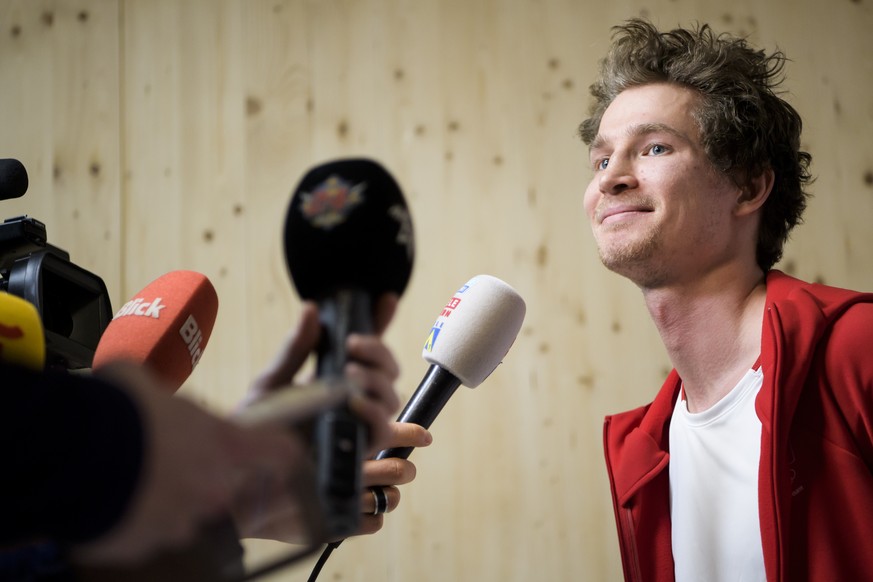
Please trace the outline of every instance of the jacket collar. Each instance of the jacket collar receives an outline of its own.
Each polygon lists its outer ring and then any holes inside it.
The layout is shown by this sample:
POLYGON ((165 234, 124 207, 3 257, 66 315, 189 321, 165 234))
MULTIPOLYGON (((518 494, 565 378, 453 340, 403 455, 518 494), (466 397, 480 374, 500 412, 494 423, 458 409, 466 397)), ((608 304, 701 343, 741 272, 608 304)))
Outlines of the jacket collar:
POLYGON ((787 437, 787 426, 774 426, 774 415, 789 423, 793 415, 811 364, 822 337, 830 327, 833 321, 852 305, 861 301, 871 301, 871 295, 823 285, 806 283, 774 269, 767 275, 767 297, 762 332, 762 363, 765 382, 771 389, 762 391, 756 403, 756 410, 765 430, 787 437), (778 409, 779 415, 773 412, 778 409))
MULTIPOLYGON (((756 408, 764 430, 787 439, 787 426, 774 426, 774 422, 790 423, 818 341, 832 319, 853 303, 858 294, 847 290, 806 283, 773 269, 767 276, 767 294, 765 312, 762 324, 762 366, 766 384, 756 402, 756 408), (773 413, 777 408, 781 410, 778 417, 773 413)), ((618 502, 625 505, 638 490, 660 474, 669 461, 669 424, 682 381, 674 369, 670 373, 650 406, 610 417, 606 445, 609 452, 621 451, 613 459, 614 481, 618 502)))
POLYGON ((669 424, 675 402, 680 390, 681 380, 675 370, 672 370, 652 404, 644 408, 611 417, 617 421, 621 418, 621 423, 615 426, 616 433, 612 437, 620 439, 621 454, 614 466, 614 481, 618 502, 624 506, 636 494, 639 489, 658 476, 668 463, 669 424), (626 436, 622 435, 622 426, 634 426, 626 436))

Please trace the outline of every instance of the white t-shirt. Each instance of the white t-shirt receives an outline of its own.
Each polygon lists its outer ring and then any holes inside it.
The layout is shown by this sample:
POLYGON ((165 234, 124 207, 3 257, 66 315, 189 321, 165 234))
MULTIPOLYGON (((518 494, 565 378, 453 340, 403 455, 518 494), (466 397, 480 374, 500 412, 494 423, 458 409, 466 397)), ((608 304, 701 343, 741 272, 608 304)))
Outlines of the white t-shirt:
POLYGON ((748 372, 731 392, 709 409, 700 413, 689 413, 684 397, 678 398, 672 417, 669 434, 670 458, 669 466, 673 556, 677 582, 745 582, 766 580, 758 514, 758 470, 760 454, 761 424, 755 412, 755 399, 762 384, 761 368, 748 372))

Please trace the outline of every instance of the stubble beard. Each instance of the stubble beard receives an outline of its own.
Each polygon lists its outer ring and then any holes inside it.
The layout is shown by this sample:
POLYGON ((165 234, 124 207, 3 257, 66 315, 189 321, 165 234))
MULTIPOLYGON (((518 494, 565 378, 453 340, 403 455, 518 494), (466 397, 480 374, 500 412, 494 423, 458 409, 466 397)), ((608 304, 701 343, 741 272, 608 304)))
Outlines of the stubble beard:
POLYGON ((654 288, 666 279, 666 273, 664 267, 657 260, 662 246, 657 230, 646 232, 643 238, 620 243, 608 244, 597 243, 598 253, 602 262, 606 268, 632 281, 640 288, 654 288))

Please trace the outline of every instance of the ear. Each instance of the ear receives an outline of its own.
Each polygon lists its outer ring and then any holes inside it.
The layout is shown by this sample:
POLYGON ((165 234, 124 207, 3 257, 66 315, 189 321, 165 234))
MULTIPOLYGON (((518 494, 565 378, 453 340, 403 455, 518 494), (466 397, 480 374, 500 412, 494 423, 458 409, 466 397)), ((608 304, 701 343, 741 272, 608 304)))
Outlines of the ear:
POLYGON ((758 174, 749 178, 741 189, 735 209, 736 216, 744 216, 752 214, 761 208, 768 198, 772 190, 775 179, 774 171, 769 166, 758 174))

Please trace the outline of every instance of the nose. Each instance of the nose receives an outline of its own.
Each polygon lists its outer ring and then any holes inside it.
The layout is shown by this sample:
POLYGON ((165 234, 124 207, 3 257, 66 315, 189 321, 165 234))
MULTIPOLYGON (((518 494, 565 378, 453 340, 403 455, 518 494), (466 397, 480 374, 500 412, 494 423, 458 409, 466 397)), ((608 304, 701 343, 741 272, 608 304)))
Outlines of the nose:
POLYGON ((619 194, 625 191, 634 189, 639 185, 631 163, 621 160, 619 157, 615 156, 609 160, 608 166, 599 172, 599 188, 602 193, 614 195, 619 194))

